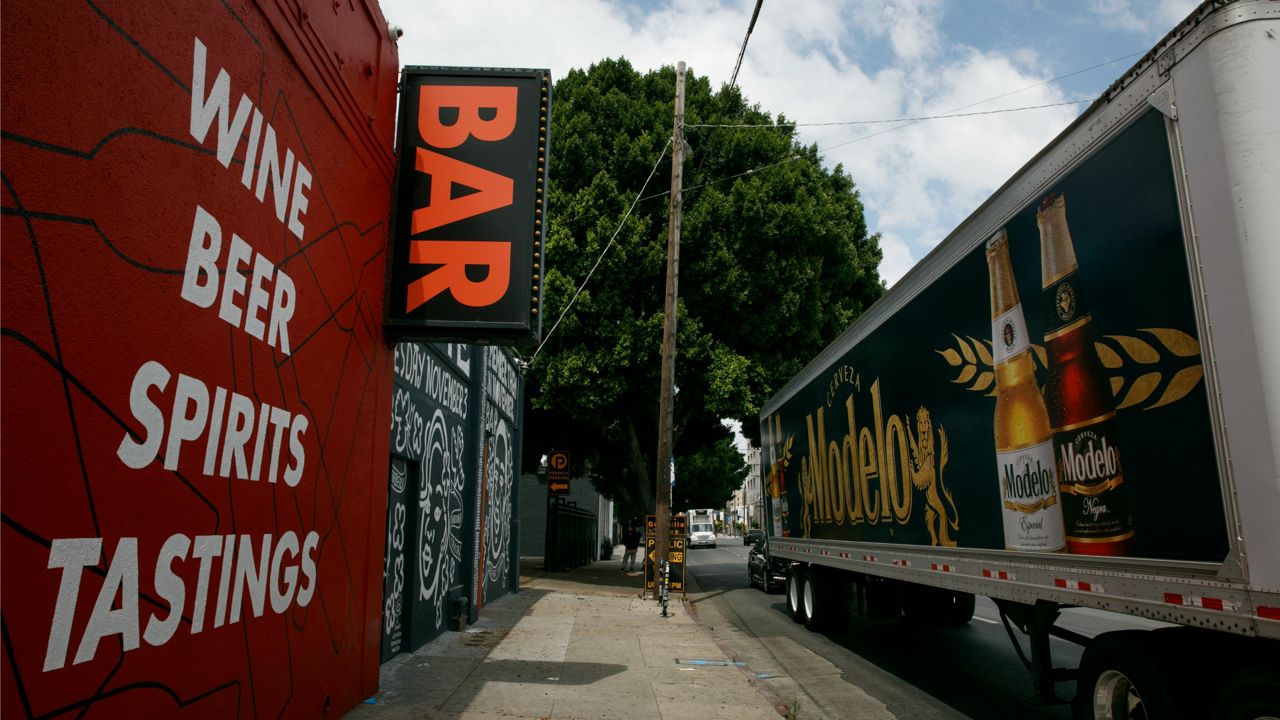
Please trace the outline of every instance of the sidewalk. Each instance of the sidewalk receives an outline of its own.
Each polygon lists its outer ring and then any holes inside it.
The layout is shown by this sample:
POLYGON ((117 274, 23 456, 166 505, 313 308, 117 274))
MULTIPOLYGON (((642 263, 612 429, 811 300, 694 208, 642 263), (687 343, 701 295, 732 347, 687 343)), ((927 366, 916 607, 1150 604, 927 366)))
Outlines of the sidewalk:
POLYGON ((382 666, 379 695, 352 710, 347 717, 357 720, 385 720, 405 718, 441 718, 456 719, 523 718, 653 720, 728 718, 735 720, 777 720, 780 711, 746 675, 745 668, 734 663, 676 595, 664 620, 657 602, 639 597, 643 579, 639 572, 620 573, 621 547, 611 559, 566 572, 543 572, 541 558, 525 558, 521 565, 521 590, 482 608, 479 621, 464 632, 447 632, 414 653, 399 656, 382 666))

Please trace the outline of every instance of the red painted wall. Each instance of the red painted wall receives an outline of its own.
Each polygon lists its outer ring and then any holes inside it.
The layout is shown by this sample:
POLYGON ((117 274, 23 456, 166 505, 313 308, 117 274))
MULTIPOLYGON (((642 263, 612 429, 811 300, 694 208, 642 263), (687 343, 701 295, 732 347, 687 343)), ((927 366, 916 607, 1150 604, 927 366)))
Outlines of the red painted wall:
POLYGON ((336 715, 376 691, 393 356, 381 337, 386 232, 394 170, 392 148, 398 58, 373 0, 172 0, 45 0, 4 3, 2 22, 3 167, 0 301, 2 630, 0 709, 5 718, 43 716, 262 717, 336 715))

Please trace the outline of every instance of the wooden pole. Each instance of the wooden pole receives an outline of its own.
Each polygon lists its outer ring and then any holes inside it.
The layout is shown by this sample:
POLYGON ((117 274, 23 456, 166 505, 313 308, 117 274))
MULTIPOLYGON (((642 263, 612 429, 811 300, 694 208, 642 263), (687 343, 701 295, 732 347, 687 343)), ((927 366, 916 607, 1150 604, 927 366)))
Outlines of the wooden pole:
POLYGON ((685 88, 685 63, 681 60, 677 66, 675 104, 672 141, 672 170, 668 238, 668 249, 659 411, 659 426, 656 465, 656 501, 655 576, 655 599, 661 584, 660 570, 662 561, 667 558, 671 524, 671 490, 675 355, 676 343, 679 250, 683 151, 685 145, 683 131, 685 88))

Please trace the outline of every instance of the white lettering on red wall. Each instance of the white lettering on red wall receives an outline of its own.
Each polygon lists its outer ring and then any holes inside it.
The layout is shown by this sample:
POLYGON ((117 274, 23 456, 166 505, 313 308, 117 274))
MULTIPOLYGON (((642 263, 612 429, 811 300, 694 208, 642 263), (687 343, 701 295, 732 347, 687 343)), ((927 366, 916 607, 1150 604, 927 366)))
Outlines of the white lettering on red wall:
MULTIPOLYGON (((120 537, 106 563, 108 571, 87 623, 76 633, 73 624, 83 572, 106 558, 103 538, 54 538, 49 551, 48 569, 61 572, 43 669, 49 671, 72 665, 93 661, 104 639, 118 635, 123 652, 169 643, 186 614, 193 635, 269 611, 283 615, 292 605, 307 606, 316 588, 316 556, 321 536, 313 530, 300 540, 294 530, 278 535, 172 535, 160 547, 152 577, 155 591, 169 606, 167 612, 144 612, 139 605, 140 576, 138 537, 120 537), (196 587, 189 587, 178 570, 186 563, 197 569, 196 587)), ((151 359, 137 368, 128 390, 130 411, 142 433, 125 432, 115 453, 125 467, 141 471, 159 460, 170 472, 193 459, 205 477, 298 486, 305 474, 308 416, 264 402, 151 359)), ((300 300, 294 280, 246 240, 198 203, 194 208, 180 298, 286 357, 291 353, 289 325, 300 300)), ((287 147, 282 148, 275 130, 244 93, 231 111, 231 76, 221 67, 208 84, 206 47, 198 37, 194 40, 190 135, 201 144, 215 131, 217 161, 227 169, 244 142, 244 162, 235 179, 259 202, 270 207, 287 232, 302 240, 312 174, 287 147)))

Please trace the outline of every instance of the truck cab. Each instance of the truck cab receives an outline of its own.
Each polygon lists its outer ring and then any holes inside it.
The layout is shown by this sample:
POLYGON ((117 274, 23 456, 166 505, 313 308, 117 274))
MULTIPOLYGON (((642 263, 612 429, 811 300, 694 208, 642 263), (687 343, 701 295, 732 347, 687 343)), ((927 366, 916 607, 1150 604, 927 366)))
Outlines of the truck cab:
POLYGON ((688 515, 688 548, 705 547, 715 548, 717 544, 713 510, 689 510, 688 515))

